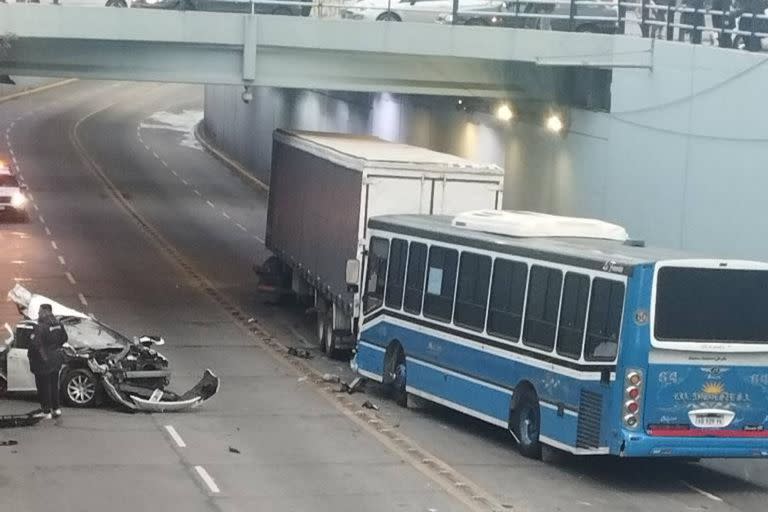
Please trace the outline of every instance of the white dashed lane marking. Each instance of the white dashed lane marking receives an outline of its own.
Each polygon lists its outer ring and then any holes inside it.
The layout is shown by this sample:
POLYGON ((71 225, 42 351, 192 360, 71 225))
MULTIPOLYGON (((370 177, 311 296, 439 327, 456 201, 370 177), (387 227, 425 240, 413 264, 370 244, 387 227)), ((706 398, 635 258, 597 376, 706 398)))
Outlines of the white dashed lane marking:
POLYGON ((58 247, 56 242, 52 240, 50 243, 54 250, 58 250, 58 247))
POLYGON ((213 479, 203 467, 198 465, 194 467, 194 468, 198 475, 203 481, 206 485, 211 493, 217 494, 220 493, 220 490, 213 479))
POLYGON ((51 231, 46 225, 45 230, 46 234, 49 236, 51 236, 51 231))
POLYGON ((236 223, 236 226, 240 229, 245 232, 247 232, 247 228, 244 226, 238 223, 236 223))
POLYGON ((222 211, 222 215, 227 219, 231 219, 230 215, 225 211, 222 211))
POLYGON ((59 255, 58 258, 59 261, 62 266, 66 265, 66 262, 63 256, 59 255))
POLYGON ((47 223, 46 222, 43 216, 41 215, 38 216, 40 222, 43 224, 47 223))
POLYGON ((681 483, 690 489, 694 491, 711 500, 719 502, 723 502, 723 499, 715 495, 701 489, 693 485, 686 481, 682 480, 681 479, 681 483))
POLYGON ((206 200, 206 202, 210 207, 215 208, 215 207, 214 203, 209 200, 206 200))
POLYGON ((77 284, 73 276, 70 272, 65 272, 65 274, 69 282, 73 285, 77 284))
POLYGON ((88 303, 85 297, 82 293, 79 293, 78 296, 79 299, 82 304, 87 307, 88 305, 88 303))
POLYGON ((178 447, 182 448, 186 447, 186 444, 178 433, 172 425, 165 425, 165 429, 178 447))

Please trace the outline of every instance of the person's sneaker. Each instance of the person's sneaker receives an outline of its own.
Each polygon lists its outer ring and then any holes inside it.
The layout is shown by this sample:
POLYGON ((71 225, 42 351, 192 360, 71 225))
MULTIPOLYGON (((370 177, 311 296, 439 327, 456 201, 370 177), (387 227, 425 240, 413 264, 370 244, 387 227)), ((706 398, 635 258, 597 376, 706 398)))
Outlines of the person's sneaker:
POLYGON ((60 408, 52 411, 52 414, 53 418, 57 418, 61 417, 62 413, 62 411, 60 408))
POLYGON ((41 410, 34 412, 31 416, 35 418, 46 419, 52 419, 52 416, 50 412, 46 412, 42 410, 41 410))

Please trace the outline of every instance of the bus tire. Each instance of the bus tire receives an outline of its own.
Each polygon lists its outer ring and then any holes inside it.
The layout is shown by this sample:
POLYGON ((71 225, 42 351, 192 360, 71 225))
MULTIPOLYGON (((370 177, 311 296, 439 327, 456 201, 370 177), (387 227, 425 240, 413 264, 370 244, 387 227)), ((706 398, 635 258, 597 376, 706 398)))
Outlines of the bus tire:
POLYGON ((393 397, 397 405, 404 408, 408 408, 408 393, 406 389, 407 377, 406 363, 404 355, 402 351, 399 353, 402 358, 397 360, 394 371, 395 375, 392 385, 393 385, 393 397))
POLYGON ((518 442, 518 450, 523 456, 534 459, 540 459, 542 454, 542 446, 539 440, 540 430, 540 406, 536 397, 533 393, 525 391, 514 410, 512 426, 518 442))

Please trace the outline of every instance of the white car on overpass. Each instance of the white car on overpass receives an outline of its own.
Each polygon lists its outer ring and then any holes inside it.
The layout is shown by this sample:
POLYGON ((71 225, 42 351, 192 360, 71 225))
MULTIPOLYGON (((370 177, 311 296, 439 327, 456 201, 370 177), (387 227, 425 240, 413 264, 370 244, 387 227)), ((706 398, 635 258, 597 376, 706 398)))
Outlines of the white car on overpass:
MULTIPOLYGON (((341 11, 341 18, 360 20, 421 22, 434 23, 441 13, 451 12, 453 8, 453 0, 360 0, 341 11)), ((460 10, 499 10, 504 3, 499 0, 460 0, 460 10)))

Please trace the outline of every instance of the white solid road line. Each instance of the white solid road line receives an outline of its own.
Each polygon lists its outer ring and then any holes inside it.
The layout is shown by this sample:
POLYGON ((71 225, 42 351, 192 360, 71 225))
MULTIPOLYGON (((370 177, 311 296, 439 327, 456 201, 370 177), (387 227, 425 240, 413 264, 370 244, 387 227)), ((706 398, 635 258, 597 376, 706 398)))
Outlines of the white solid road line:
POLYGON ((54 250, 58 250, 58 247, 55 241, 51 240, 51 245, 54 250))
POLYGON ((203 467, 198 465, 198 466, 193 467, 199 476, 207 486, 211 493, 220 493, 220 489, 212 478, 203 467))
POLYGON ((66 262, 63 256, 59 255, 58 258, 59 261, 61 265, 66 265, 66 262))
POLYGON ((72 285, 75 285, 76 283, 76 282, 73 276, 70 272, 66 271, 65 274, 67 278, 72 285))
POLYGON ((88 303, 86 299, 82 293, 79 293, 78 296, 79 299, 82 304, 87 307, 88 305, 88 303))
POLYGON ((723 499, 715 495, 701 489, 695 486, 684 480, 681 480, 681 483, 690 489, 714 501, 723 502, 723 499))
POLYGON ((164 427, 170 436, 174 441, 179 448, 185 448, 186 444, 178 433, 172 425, 165 425, 164 427))

